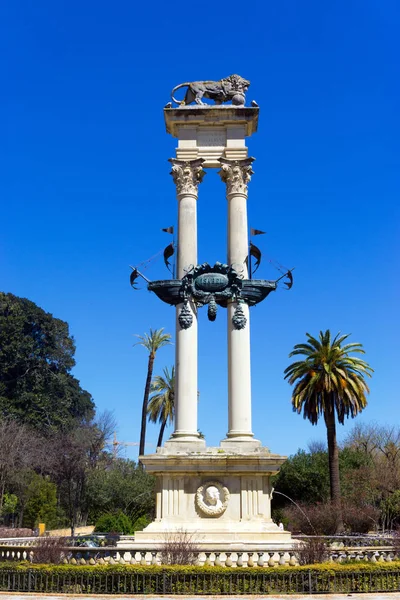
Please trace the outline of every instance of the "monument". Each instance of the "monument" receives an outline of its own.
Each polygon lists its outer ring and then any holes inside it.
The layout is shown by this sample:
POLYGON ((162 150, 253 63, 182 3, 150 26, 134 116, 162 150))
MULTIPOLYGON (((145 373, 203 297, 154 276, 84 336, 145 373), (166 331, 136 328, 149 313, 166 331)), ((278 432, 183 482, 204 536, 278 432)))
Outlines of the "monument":
MULTIPOLYGON (((143 549, 161 548, 167 534, 183 530, 193 535, 200 549, 214 551, 272 550, 292 547, 290 533, 280 529, 271 519, 272 475, 276 474, 286 457, 271 453, 253 434, 251 414, 250 327, 250 307, 262 301, 277 288, 277 282, 252 278, 247 215, 248 188, 253 172, 246 142, 257 130, 259 109, 254 100, 249 108, 245 104, 245 95, 250 83, 236 74, 217 82, 193 82, 177 86, 172 93, 185 86, 187 91, 183 101, 174 100, 163 109, 167 132, 177 140, 176 156, 170 159, 172 179, 176 187, 178 218, 175 279, 148 282, 148 288, 163 301, 176 306, 175 406, 176 410, 175 429, 169 440, 155 453, 139 457, 147 471, 155 475, 157 483, 155 520, 141 532, 135 534, 135 545, 143 549), (198 367, 198 310, 207 305, 209 320, 215 320, 219 309, 226 309, 228 332, 228 432, 218 447, 207 447, 205 440, 199 437, 197 413, 198 367), (202 193, 206 193, 206 185, 203 181, 206 169, 217 168, 225 189, 228 212, 228 248, 226 262, 199 263, 197 252, 197 202, 200 185, 202 193), (204 97, 213 100, 216 104, 203 104, 204 97)), ((290 271, 286 273, 289 288, 293 279, 290 271)), ((131 277, 132 283, 140 273, 135 268, 131 277)))

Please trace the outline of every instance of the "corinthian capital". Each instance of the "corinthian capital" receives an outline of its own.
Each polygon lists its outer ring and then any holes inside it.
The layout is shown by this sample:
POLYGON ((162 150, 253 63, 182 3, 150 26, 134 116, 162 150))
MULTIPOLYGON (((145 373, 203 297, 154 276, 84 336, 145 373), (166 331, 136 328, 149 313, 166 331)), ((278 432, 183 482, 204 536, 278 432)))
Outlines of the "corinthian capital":
POLYGON ((242 160, 233 160, 224 158, 220 158, 221 168, 219 174, 222 180, 226 183, 227 189, 227 195, 234 194, 242 194, 247 196, 247 186, 251 179, 251 175, 254 173, 251 167, 252 162, 256 159, 250 157, 242 160))
POLYGON ((198 185, 202 180, 206 172, 202 168, 202 164, 206 161, 203 159, 197 159, 189 161, 184 161, 177 159, 168 159, 172 164, 171 174, 177 189, 177 194, 188 194, 197 195, 198 185))

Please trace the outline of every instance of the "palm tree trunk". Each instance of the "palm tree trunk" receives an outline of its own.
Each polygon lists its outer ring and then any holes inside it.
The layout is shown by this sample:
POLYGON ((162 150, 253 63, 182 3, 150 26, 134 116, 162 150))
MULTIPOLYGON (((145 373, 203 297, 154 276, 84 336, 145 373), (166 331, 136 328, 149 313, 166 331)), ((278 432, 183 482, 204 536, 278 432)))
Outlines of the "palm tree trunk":
POLYGON ((146 425, 147 423, 147 410, 150 391, 150 388, 153 372, 154 356, 153 352, 149 354, 147 375, 144 393, 143 404, 142 408, 141 431, 140 436, 139 455, 143 455, 145 450, 146 425))
POLYGON ((327 430, 328 455, 329 463, 330 489, 331 501, 337 513, 337 520, 336 533, 340 533, 344 531, 344 527, 341 502, 340 476, 339 467, 339 454, 336 436, 336 429, 335 416, 333 402, 329 406, 324 413, 327 430))
POLYGON ((157 443, 157 447, 161 447, 162 445, 163 438, 165 427, 166 427, 167 419, 164 419, 161 426, 157 443))

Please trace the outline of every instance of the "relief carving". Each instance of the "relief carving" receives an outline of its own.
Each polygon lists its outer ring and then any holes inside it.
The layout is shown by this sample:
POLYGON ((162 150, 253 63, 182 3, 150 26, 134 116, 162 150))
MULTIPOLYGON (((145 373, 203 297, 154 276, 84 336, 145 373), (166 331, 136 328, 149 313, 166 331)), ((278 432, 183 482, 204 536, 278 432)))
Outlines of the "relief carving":
POLYGON ((209 481, 199 487, 196 493, 195 501, 198 509, 207 516, 219 516, 223 514, 228 506, 230 495, 228 488, 224 486, 218 481, 209 481))

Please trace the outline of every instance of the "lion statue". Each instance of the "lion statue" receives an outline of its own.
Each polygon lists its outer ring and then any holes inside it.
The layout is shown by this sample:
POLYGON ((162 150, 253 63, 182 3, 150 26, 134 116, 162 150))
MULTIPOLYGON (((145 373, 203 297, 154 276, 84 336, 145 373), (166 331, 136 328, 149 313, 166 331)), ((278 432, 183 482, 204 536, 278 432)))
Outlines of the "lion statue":
POLYGON ((177 104, 181 106, 194 102, 200 105, 206 105, 201 99, 206 98, 213 100, 218 105, 231 100, 233 105, 242 106, 245 104, 245 93, 250 85, 249 81, 236 74, 232 75, 219 81, 200 81, 183 83, 177 86, 172 90, 171 95, 172 100, 177 104), (173 95, 175 91, 183 87, 188 87, 183 101, 176 100, 173 95))

